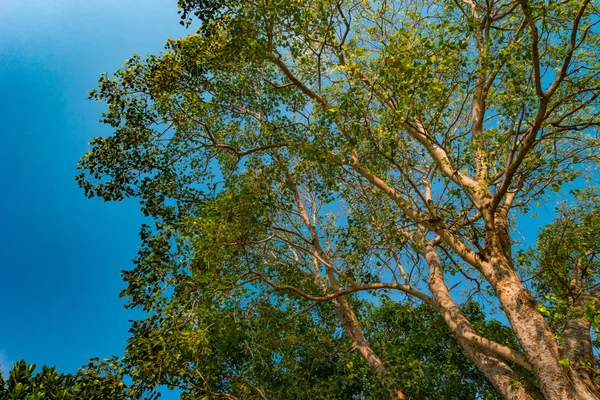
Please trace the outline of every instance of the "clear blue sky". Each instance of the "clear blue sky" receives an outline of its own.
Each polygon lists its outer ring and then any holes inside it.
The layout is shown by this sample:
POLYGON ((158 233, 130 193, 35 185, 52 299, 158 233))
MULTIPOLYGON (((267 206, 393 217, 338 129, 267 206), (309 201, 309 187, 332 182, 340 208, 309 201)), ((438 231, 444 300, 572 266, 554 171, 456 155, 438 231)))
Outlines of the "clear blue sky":
POLYGON ((133 53, 143 54, 160 52, 167 37, 183 36, 188 32, 178 24, 176 0, 0 0, 0 213, 0 361, 6 371, 12 362, 22 359, 38 364, 56 365, 62 371, 73 372, 90 358, 121 354, 128 336, 129 320, 137 314, 123 309, 124 300, 117 297, 123 286, 119 271, 130 267, 139 243, 137 235, 142 218, 136 202, 110 203, 87 199, 74 181, 76 162, 85 152, 90 137, 110 135, 110 130, 98 122, 103 105, 87 100, 87 92, 94 88, 101 71, 113 72, 133 53))

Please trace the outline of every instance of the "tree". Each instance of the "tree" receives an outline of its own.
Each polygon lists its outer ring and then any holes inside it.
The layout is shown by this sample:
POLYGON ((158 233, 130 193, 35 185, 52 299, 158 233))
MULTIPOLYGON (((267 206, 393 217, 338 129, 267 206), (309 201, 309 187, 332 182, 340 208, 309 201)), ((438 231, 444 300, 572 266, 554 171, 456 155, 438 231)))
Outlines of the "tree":
POLYGON ((86 367, 79 370, 74 374, 67 374, 59 373, 55 366, 51 368, 44 366, 40 372, 36 373, 36 365, 27 363, 23 360, 15 363, 6 381, 0 372, 0 398, 7 400, 66 400, 87 399, 92 400, 117 399, 134 399, 133 393, 122 380, 124 377, 107 364, 92 360, 86 367))
MULTIPOLYGON (((93 139, 92 150, 81 159, 77 179, 88 195, 110 200, 137 197, 144 213, 156 219, 156 226, 142 228, 143 245, 133 271, 124 272, 131 306, 138 306, 157 316, 157 327, 174 323, 165 333, 201 325, 219 303, 240 311, 261 300, 290 313, 301 304, 310 309, 330 306, 351 345, 393 398, 406 398, 407 385, 364 327, 371 323, 356 312, 356 298, 374 301, 384 292, 399 304, 413 299, 427 304, 437 312, 469 358, 503 397, 517 399, 599 399, 598 372, 593 348, 598 302, 595 241, 557 242, 563 219, 541 232, 539 252, 521 247, 516 239, 520 224, 536 202, 549 202, 566 195, 565 182, 581 186, 592 179, 598 151, 599 41, 597 4, 588 0, 417 1, 263 0, 256 2, 179 0, 184 25, 199 23, 197 34, 168 41, 165 53, 144 58, 135 55, 113 76, 104 75, 90 97, 109 104, 102 121, 115 128, 114 136, 93 139), (478 300, 484 309, 498 309, 511 326, 516 342, 504 342, 474 323, 458 305, 478 300)), ((589 205, 587 214, 563 218, 585 219, 588 235, 598 232, 597 206, 589 205)), ((572 225, 573 238, 585 235, 572 225)), ((158 351, 165 336, 154 338, 158 351)))

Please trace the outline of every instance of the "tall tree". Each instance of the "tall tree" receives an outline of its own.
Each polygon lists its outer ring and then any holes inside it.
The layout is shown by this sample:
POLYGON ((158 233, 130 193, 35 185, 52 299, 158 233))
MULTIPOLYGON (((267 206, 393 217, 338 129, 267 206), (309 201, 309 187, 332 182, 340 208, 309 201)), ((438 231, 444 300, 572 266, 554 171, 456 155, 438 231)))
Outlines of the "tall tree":
MULTIPOLYGON (((397 303, 417 299, 434 308, 470 359, 503 397, 514 399, 599 399, 593 342, 598 298, 594 241, 555 242, 560 223, 544 231, 537 257, 515 248, 519 218, 538 200, 550 201, 566 182, 583 182, 597 161, 600 83, 598 5, 588 0, 407 1, 285 0, 229 1, 179 0, 184 25, 199 24, 197 34, 169 41, 163 55, 130 58, 113 76, 104 75, 90 97, 109 104, 103 120, 116 129, 113 136, 93 140, 92 150, 81 159, 78 181, 88 195, 111 200, 138 197, 145 213, 156 219, 156 227, 142 229, 143 246, 135 269, 125 273, 131 305, 159 315, 159 327, 169 318, 199 327, 215 304, 230 302, 243 309, 259 299, 270 304, 292 297, 310 307, 329 304, 348 341, 393 398, 407 398, 407 384, 368 333, 353 300, 389 292, 397 303), (502 342, 476 324, 458 306, 468 298, 497 306, 510 324, 517 343, 502 342), (549 300, 539 296, 541 289, 552 294, 549 300), (574 289, 560 288, 574 279, 574 289)), ((598 217, 584 217, 589 232, 598 232, 598 217)), ((158 351, 165 338, 154 338, 158 351)))

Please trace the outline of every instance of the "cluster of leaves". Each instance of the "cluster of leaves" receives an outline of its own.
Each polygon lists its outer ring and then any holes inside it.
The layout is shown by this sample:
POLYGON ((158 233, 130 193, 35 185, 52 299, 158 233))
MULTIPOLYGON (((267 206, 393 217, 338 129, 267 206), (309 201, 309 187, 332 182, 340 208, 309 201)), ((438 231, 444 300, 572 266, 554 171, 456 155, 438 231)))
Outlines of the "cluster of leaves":
POLYGON ((23 360, 15 363, 6 380, 0 375, 0 398, 4 400, 102 400, 110 399, 121 400, 130 400, 139 398, 133 392, 123 381, 123 375, 114 370, 116 360, 106 361, 93 360, 85 367, 72 374, 59 373, 56 367, 51 368, 43 366, 41 371, 36 373, 36 365, 27 363, 23 360))

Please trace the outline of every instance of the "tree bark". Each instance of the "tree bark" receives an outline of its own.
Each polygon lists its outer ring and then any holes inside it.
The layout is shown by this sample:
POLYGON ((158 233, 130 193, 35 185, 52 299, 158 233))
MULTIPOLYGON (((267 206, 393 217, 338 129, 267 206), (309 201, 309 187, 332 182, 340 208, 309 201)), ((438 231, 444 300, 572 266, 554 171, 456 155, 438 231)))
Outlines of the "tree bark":
POLYGON ((561 357, 558 346, 551 331, 544 318, 537 310, 535 301, 532 295, 523 285, 513 268, 511 261, 499 254, 491 254, 483 265, 482 271, 486 278, 492 286, 507 316, 540 384, 542 393, 547 400, 582 399, 598 399, 598 397, 584 393, 579 393, 569 375, 569 368, 562 367, 559 363, 561 357))
POLYGON ((590 321, 580 318, 573 318, 566 323, 563 334, 562 347, 563 353, 569 361, 570 372, 570 376, 574 383, 577 392, 586 397, 581 397, 593 399, 598 398, 599 393, 594 381, 595 371, 592 366, 594 360, 590 330, 591 325, 590 321))
POLYGON ((561 344, 562 351, 569 361, 570 371, 570 375, 579 393, 588 393, 589 396, 594 396, 599 397, 600 393, 595 381, 597 377, 597 373, 593 366, 595 359, 593 352, 592 340, 590 331, 591 327, 591 322, 583 316, 586 316, 585 304, 589 302, 598 310, 599 306, 598 296, 600 289, 596 288, 592 293, 584 293, 575 301, 569 311, 570 318, 566 322, 563 332, 561 344))

